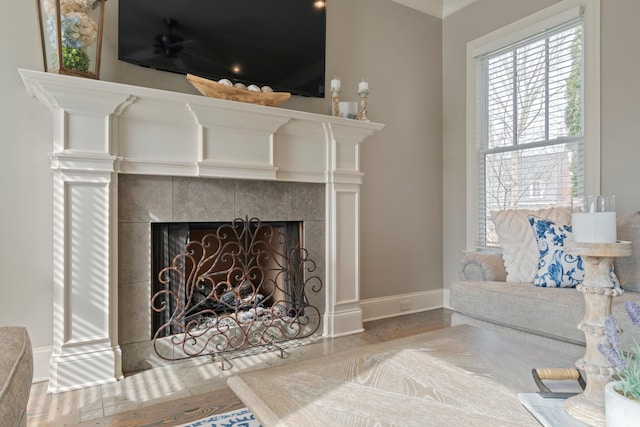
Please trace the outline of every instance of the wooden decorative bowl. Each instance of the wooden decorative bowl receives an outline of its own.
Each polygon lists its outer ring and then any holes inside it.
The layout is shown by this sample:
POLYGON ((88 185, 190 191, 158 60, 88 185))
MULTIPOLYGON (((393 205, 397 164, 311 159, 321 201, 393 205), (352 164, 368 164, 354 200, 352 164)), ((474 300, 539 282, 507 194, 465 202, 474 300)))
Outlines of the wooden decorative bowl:
POLYGON ((193 75, 187 73, 187 79, 199 92, 208 97, 237 101, 268 106, 276 106, 281 104, 289 99, 291 94, 287 92, 255 92, 223 85, 214 81, 193 75))

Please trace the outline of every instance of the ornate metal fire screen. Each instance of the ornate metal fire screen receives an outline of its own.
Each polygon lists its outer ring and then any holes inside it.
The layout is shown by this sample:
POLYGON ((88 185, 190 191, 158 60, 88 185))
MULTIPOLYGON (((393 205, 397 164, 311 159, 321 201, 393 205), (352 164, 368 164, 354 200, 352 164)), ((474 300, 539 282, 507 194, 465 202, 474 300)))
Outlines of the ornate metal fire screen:
POLYGON ((198 240, 188 240, 183 251, 172 259, 171 265, 162 269, 157 277, 162 288, 151 297, 151 309, 164 320, 154 333, 153 344, 156 353, 165 360, 176 360, 200 356, 220 356, 224 368, 224 353, 260 346, 280 350, 280 357, 284 356, 283 348, 277 344, 283 341, 309 337, 318 330, 321 318, 320 311, 308 301, 307 292, 319 293, 322 288, 322 279, 312 274, 316 269, 316 263, 308 257, 307 250, 301 247, 300 238, 292 238, 278 228, 254 218, 237 219, 229 224, 221 225, 198 240))

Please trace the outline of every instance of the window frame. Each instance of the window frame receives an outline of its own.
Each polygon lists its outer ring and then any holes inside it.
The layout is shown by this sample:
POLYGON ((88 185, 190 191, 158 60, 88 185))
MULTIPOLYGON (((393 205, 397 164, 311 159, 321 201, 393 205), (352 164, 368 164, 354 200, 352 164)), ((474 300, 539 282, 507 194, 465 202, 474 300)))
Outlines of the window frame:
POLYGON ((466 169, 467 173, 466 186, 466 207, 467 212, 466 225, 467 251, 491 250, 495 249, 478 246, 478 203, 480 196, 478 182, 479 174, 478 167, 477 108, 482 108, 478 105, 477 92, 477 58, 481 56, 534 36, 548 29, 553 28, 580 17, 583 19, 584 91, 583 97, 584 175, 584 194, 600 194, 600 0, 563 0, 558 3, 486 35, 467 43, 466 74, 466 169))

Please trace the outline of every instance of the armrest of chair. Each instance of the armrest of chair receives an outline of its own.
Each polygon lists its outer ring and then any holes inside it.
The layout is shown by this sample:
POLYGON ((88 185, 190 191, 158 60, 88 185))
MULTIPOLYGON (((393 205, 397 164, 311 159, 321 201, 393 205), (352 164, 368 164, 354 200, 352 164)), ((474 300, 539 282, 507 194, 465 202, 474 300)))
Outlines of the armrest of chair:
POLYGON ((470 252, 466 253, 460 264, 459 275, 460 279, 464 281, 506 281, 506 271, 501 255, 493 253, 470 252))
POLYGON ((0 330, 0 343, 2 343, 2 357, 0 357, 0 424, 14 426, 27 426, 27 408, 33 377, 33 354, 31 342, 26 328, 15 326, 2 326, 0 330))

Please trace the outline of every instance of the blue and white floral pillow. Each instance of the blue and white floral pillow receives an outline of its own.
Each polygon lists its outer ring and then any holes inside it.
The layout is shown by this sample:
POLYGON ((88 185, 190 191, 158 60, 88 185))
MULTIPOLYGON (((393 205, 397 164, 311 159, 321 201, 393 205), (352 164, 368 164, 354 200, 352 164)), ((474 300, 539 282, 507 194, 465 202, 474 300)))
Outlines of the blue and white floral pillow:
POLYGON ((572 255, 564 252, 564 242, 572 237, 572 227, 569 225, 560 225, 556 224, 552 221, 529 216, 528 218, 533 230, 536 239, 539 252, 538 264, 537 266, 538 270, 534 279, 534 285, 540 287, 574 287, 584 280, 584 268, 582 259, 577 255, 572 255))

